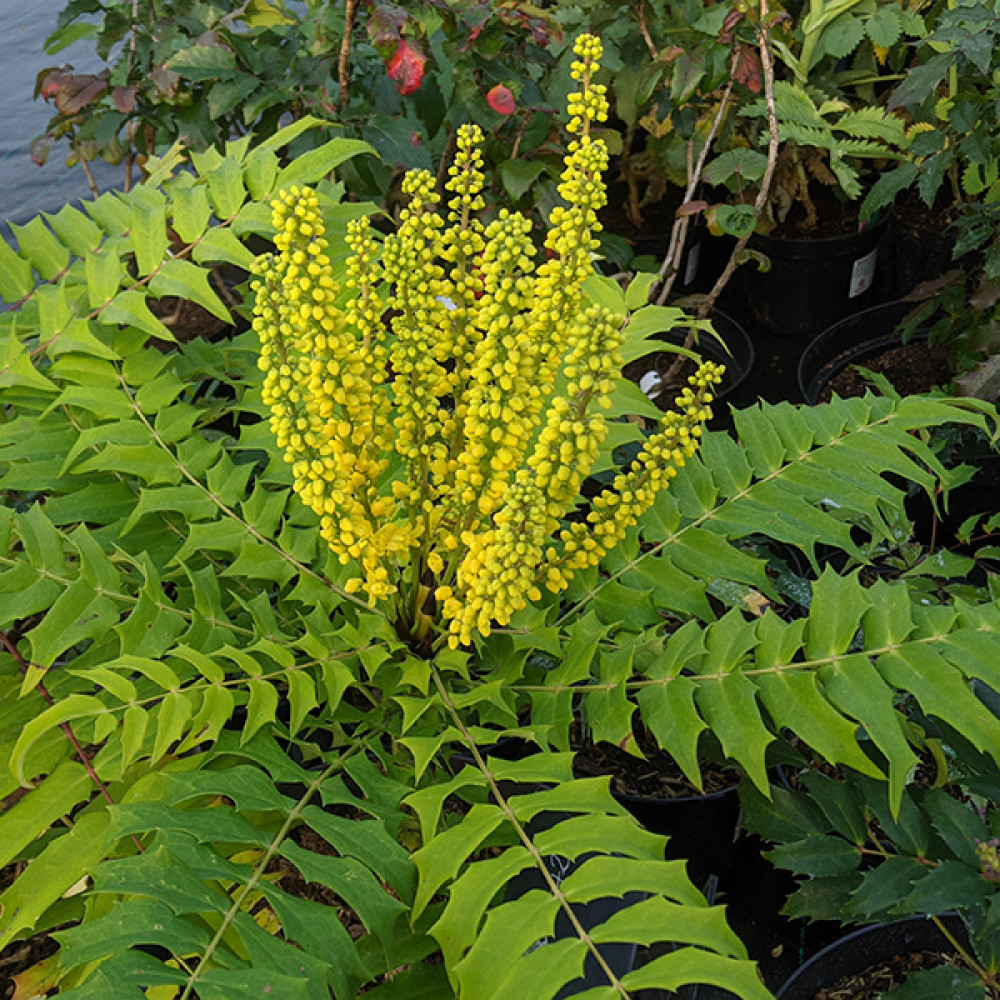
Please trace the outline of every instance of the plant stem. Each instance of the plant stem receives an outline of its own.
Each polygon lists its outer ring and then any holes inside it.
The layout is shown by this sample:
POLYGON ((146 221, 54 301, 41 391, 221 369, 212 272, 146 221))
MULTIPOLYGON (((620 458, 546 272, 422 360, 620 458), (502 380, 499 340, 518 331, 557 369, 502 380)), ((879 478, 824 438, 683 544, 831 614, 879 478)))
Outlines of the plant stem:
POLYGON ((973 971, 985 982, 989 980, 990 974, 962 945, 946 926, 939 916, 931 915, 930 918, 955 951, 969 967, 973 971))
POLYGON ((71 146, 78 156, 78 160, 87 178, 89 188, 95 199, 100 196, 100 191, 97 185, 88 161, 80 150, 74 137, 71 142, 71 146))
MULTIPOLYGON (((754 206, 755 216, 759 219, 768 201, 771 185, 777 162, 780 143, 774 91, 775 78, 773 54, 770 45, 770 29, 766 22, 769 13, 768 0, 759 0, 758 46, 761 61, 769 134, 766 165, 754 206)), ((740 238, 732 252, 724 270, 699 308, 698 313, 699 318, 704 318, 712 312, 718 299, 732 275, 741 262, 740 258, 750 239, 749 234, 740 238)))
POLYGON ((599 951, 567 900, 559 885, 553 877, 543 857, 520 822, 497 783, 471 734, 466 727, 438 671, 432 667, 431 675, 444 705, 467 745, 477 766, 485 778, 495 801, 513 828, 547 884, 547 888, 558 901, 579 939, 584 942, 607 978, 607 983, 619 996, 628 1000, 629 994, 599 951))
POLYGON ((126 84, 131 83, 137 44, 139 13, 139 8, 140 0, 132 0, 131 17, 126 75, 126 84))
POLYGON ((639 0, 637 7, 637 17, 639 30, 650 54, 651 58, 655 61, 658 55, 657 49, 651 38, 645 18, 645 0, 639 0))
POLYGON ((350 90, 350 68, 349 61, 353 29, 357 4, 357 0, 345 0, 344 30, 338 60, 338 76, 339 86, 338 107, 341 111, 347 106, 350 90))
MULTIPOLYGON (((693 168, 689 169, 688 184, 684 194, 684 204, 691 201, 700 182, 706 161, 727 109, 734 85, 735 53, 730 65, 730 77, 708 134, 693 168)), ((690 216, 685 215, 675 220, 666 256, 660 268, 658 281, 663 282, 656 300, 658 305, 664 305, 671 291, 678 272, 677 264, 683 251, 690 216)))

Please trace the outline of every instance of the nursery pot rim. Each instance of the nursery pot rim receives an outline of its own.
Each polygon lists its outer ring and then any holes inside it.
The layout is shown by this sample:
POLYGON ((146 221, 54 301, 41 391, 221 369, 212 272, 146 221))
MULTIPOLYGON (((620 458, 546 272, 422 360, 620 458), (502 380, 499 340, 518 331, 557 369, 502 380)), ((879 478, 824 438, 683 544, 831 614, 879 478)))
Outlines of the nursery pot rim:
MULTIPOLYGON (((858 941, 869 937, 876 941, 888 932, 909 925, 917 927, 936 926, 931 923, 934 916, 951 926, 950 930, 964 933, 964 928, 956 912, 948 911, 940 914, 915 914, 895 920, 863 926, 845 934, 829 944, 804 962, 781 986, 775 994, 775 1000, 787 1000, 792 990, 796 989, 803 980, 807 981, 815 968, 821 965, 842 949, 849 948, 858 941)), ((873 959, 868 965, 860 967, 859 972, 885 959, 873 959)), ((927 946, 914 945, 909 951, 925 950, 927 946)), ((817 983, 817 990, 833 983, 817 983)), ((848 971, 842 975, 857 974, 848 971)), ((897 954, 906 954, 903 950, 897 954)))
MULTIPOLYGON (((708 318, 722 342, 713 335, 703 335, 692 349, 704 359, 719 363, 726 368, 723 383, 714 395, 717 401, 727 401, 748 378, 757 359, 753 341, 743 324, 731 314, 716 308, 708 318), (725 329, 715 326, 716 319, 720 319, 725 329), (731 337, 735 344, 729 342, 731 337)), ((650 339, 651 344, 658 338, 664 344, 682 344, 687 332, 678 336, 667 335, 650 339)), ((656 355, 655 349, 647 357, 656 355)), ((693 321, 696 316, 688 315, 693 321)))
MULTIPOLYGON (((846 367, 860 357, 866 357, 888 347, 901 344, 901 335, 895 332, 895 327, 913 307, 913 303, 902 298, 876 305, 838 320, 819 333, 803 350, 797 366, 797 380, 800 392, 806 404, 815 405, 823 388, 846 367), (885 329, 885 324, 878 321, 885 317, 895 317, 890 332, 856 339, 853 344, 841 348, 821 365, 813 359, 830 351, 829 344, 836 341, 843 332, 855 326, 861 327, 870 322, 873 329, 885 329), (834 364, 842 359, 843 364, 834 364)), ((926 342, 930 331, 921 327, 913 331, 906 343, 926 342)))
MULTIPOLYGON (((813 237, 788 237, 754 232, 750 237, 751 244, 758 242, 775 248, 786 247, 790 255, 809 257, 827 257, 838 254, 837 244, 845 244, 860 238, 871 236, 881 236, 887 228, 893 215, 887 211, 875 220, 870 220, 860 228, 843 232, 838 234, 813 237)), ((853 248, 847 248, 842 253, 853 253, 853 248)))
POLYGON ((738 793, 739 784, 738 782, 708 793, 697 793, 674 796, 667 796, 645 795, 633 793, 622 793, 612 790, 612 794, 619 802, 640 805, 703 803, 713 802, 734 794, 738 793))

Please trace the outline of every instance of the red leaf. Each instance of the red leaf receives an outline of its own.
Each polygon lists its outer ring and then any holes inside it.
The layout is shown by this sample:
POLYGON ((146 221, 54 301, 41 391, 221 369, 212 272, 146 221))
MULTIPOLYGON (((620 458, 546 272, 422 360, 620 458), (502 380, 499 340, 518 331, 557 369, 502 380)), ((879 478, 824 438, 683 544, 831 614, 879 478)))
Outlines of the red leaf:
POLYGON ((424 73, 424 67, 427 60, 423 54, 404 40, 400 40, 394 54, 387 64, 387 71, 389 78, 393 80, 399 93, 405 96, 414 93, 420 87, 424 73))
POLYGON ((127 114, 134 110, 136 102, 137 91, 137 87, 119 87, 114 88, 112 92, 112 99, 115 106, 118 111, 123 114, 127 114))
POLYGON ((52 101, 57 111, 67 117, 75 116, 89 103, 109 88, 105 75, 77 74, 63 70, 52 70, 39 75, 36 85, 36 96, 41 96, 48 101, 52 101))
POLYGON ((676 211, 674 216, 678 218, 688 216, 692 216, 705 211, 710 207, 706 201, 702 200, 694 200, 682 204, 676 211))
POLYGON ((753 93, 760 93, 762 88, 762 71, 757 54, 745 46, 739 45, 736 62, 733 73, 736 82, 746 85, 753 93))
POLYGON ((499 114, 508 115, 513 114, 516 109, 516 105, 514 96, 510 89, 501 84, 496 84, 487 94, 487 100, 491 108, 499 114))

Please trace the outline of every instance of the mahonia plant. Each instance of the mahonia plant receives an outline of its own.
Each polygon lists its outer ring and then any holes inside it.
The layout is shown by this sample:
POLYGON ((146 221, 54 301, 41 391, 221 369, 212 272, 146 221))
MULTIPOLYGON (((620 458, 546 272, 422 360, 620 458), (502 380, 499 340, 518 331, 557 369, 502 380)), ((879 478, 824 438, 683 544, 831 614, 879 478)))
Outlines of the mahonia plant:
POLYGON ((409 172, 402 187, 409 200, 398 229, 378 247, 367 217, 352 223, 346 298, 331 275, 331 257, 315 192, 293 185, 273 202, 276 252, 258 259, 254 326, 260 337, 265 399, 278 445, 293 468, 295 490, 321 520, 321 534, 345 566, 353 561, 360 570, 345 589, 394 606, 391 616, 401 634, 428 652, 446 641, 453 647, 469 643, 543 595, 563 591, 575 572, 594 565, 621 539, 696 448, 723 369, 703 362, 632 464, 595 498, 585 516, 568 521, 607 432, 611 394, 620 375, 624 317, 589 301, 584 288, 597 242, 598 212, 606 202, 607 146, 591 129, 609 114, 604 87, 593 81, 602 54, 599 38, 583 34, 576 43, 572 75, 581 88, 569 98, 571 140, 559 189, 565 204, 552 209, 540 264, 527 218, 504 209, 487 225, 478 216, 483 207, 482 132, 474 123, 461 127, 448 182, 447 217, 441 215, 433 174, 423 170, 409 172))

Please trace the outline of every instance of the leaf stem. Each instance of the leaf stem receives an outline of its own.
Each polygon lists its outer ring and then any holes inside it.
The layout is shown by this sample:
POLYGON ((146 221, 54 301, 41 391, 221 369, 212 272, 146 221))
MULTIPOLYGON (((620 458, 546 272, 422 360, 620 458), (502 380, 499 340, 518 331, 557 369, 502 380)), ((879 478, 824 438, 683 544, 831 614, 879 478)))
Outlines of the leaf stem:
POLYGON ((516 816, 513 809, 500 789, 473 737, 465 725, 437 669, 432 666, 431 674, 443 704, 463 738, 477 766, 484 776, 495 800, 535 863, 551 894, 556 898, 571 924, 575 933, 595 958, 610 985, 619 996, 627 999, 629 994, 608 964, 577 916, 549 869, 542 855, 516 816))
POLYGON ((313 796, 331 776, 343 769, 345 762, 362 749, 363 743, 360 739, 348 747, 338 759, 327 767, 306 789, 302 796, 290 812, 263 854, 249 879, 234 895, 232 905, 223 917, 215 934, 199 958, 198 965, 191 973, 178 1000, 191 1000, 193 991, 202 972, 208 969, 209 962, 217 950, 247 898, 262 880, 272 860, 313 796))

